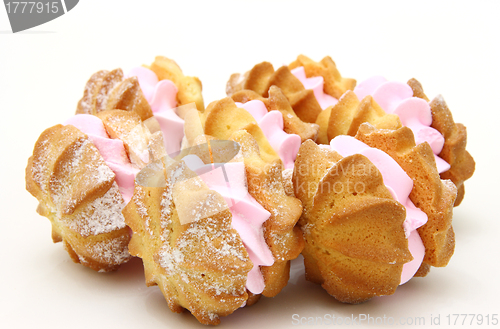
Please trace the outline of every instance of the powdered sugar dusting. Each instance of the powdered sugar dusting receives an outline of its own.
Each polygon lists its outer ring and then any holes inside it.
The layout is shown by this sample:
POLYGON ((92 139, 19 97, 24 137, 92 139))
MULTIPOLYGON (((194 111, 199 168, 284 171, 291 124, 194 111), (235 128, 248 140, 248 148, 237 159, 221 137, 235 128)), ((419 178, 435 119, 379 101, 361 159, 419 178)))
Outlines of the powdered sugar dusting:
POLYGON ((118 188, 116 182, 114 182, 111 188, 101 197, 88 204, 86 208, 78 213, 74 218, 68 217, 63 217, 61 221, 71 229, 77 232, 84 237, 87 237, 91 235, 96 235, 104 233, 108 233, 125 227, 124 218, 122 214, 122 210, 125 205, 118 188))
POLYGON ((70 161, 62 161, 57 164, 61 167, 55 168, 54 173, 50 179, 51 195, 54 203, 63 213, 66 209, 61 208, 73 209, 86 197, 86 193, 90 193, 88 186, 96 187, 114 180, 115 176, 112 170, 108 167, 91 141, 86 138, 82 138, 69 147, 70 157, 70 161), (84 193, 76 193, 78 188, 82 189, 84 193))
POLYGON ((91 114, 93 108, 94 94, 96 93, 102 82, 103 77, 109 73, 109 71, 102 70, 93 74, 86 84, 85 86, 84 93, 82 98, 78 104, 77 113, 84 113, 91 114))
POLYGON ((172 195, 173 187, 181 177, 186 167, 185 163, 181 162, 177 168, 173 170, 168 178, 167 185, 167 191, 163 194, 161 203, 162 207, 162 212, 165 216, 165 218, 171 215, 173 205, 172 203, 173 199, 172 195))
POLYGON ((443 180, 441 180, 441 181, 446 188, 450 191, 452 191, 452 193, 456 193, 457 188, 456 187, 456 186, 451 180, 447 179, 443 180))
POLYGON ((40 188, 42 195, 36 195, 40 202, 40 207, 44 208, 42 213, 51 220, 53 228, 62 239, 66 248, 73 258, 75 252, 81 263, 96 270, 107 271, 112 270, 130 258, 127 247, 130 238, 121 212, 124 207, 124 202, 115 179, 115 173, 108 167, 95 146, 86 136, 77 129, 71 126, 55 126, 45 131, 39 139, 35 148, 31 164, 31 173, 33 180, 40 188))
MULTIPOLYGON (((88 246, 89 253, 92 257, 97 259, 107 264, 114 265, 119 265, 125 262, 131 258, 131 256, 128 251, 126 247, 126 242, 124 245, 123 239, 119 238, 115 238, 111 239, 107 239, 106 241, 100 241, 88 246)), ((80 260, 82 260, 82 256, 79 256, 80 260)))
POLYGON ((106 108, 109 96, 111 92, 123 79, 123 72, 121 69, 117 69, 110 72, 106 75, 102 81, 100 88, 96 97, 96 112, 104 111, 106 108))
MULTIPOLYGON (((47 158, 44 156, 33 158, 33 162, 31 171, 33 179, 38 185, 43 192, 47 192, 47 183, 49 175, 49 167, 47 164, 47 158)), ((40 142, 37 146, 39 151, 38 152, 44 155, 48 154, 49 141, 45 139, 40 142)))
POLYGON ((167 187, 165 192, 162 195, 160 203, 161 208, 160 212, 161 216, 160 221, 160 226, 163 232, 160 238, 162 241, 166 241, 170 232, 169 228, 172 222, 170 218, 173 212, 173 198, 172 194, 173 190, 172 186, 179 180, 182 175, 185 165, 182 161, 177 168, 171 172, 166 183, 167 187))
POLYGON ((91 113, 93 96, 92 94, 95 87, 95 81, 92 81, 93 75, 91 78, 85 86, 84 92, 84 96, 82 98, 79 103, 80 111, 82 113, 91 113))
MULTIPOLYGON (((196 221, 183 225, 182 233, 172 242, 171 229, 174 224, 171 219, 175 214, 174 203, 172 195, 173 186, 179 181, 188 177, 186 170, 188 169, 184 162, 180 162, 175 169, 171 171, 168 179, 166 192, 163 193, 161 203, 161 226, 165 228, 163 240, 166 241, 159 252, 158 263, 165 270, 168 277, 176 277, 183 282, 196 285, 205 291, 216 295, 227 294, 240 297, 245 292, 246 270, 239 268, 235 259, 245 263, 251 262, 238 234, 231 227, 231 216, 229 211, 221 212, 208 217, 201 218, 196 221), (199 269, 199 264, 208 261, 220 269, 214 277, 210 277, 213 269, 199 269)), ((202 207, 218 207, 222 196, 218 199, 216 194, 209 194, 202 207)), ((204 213, 196 210, 194 215, 204 213)))
POLYGON ((315 225, 316 224, 311 223, 307 223, 307 224, 302 226, 301 228, 304 233, 305 236, 307 236, 311 235, 311 229, 313 229, 315 225))
MULTIPOLYGON (((48 185, 50 178, 52 167, 57 158, 52 156, 51 152, 54 148, 54 142, 53 137, 54 136, 50 135, 45 137, 45 139, 39 140, 35 148, 34 156, 31 171, 33 179, 38 185, 43 192, 48 193, 48 185)), ((70 129, 65 129, 64 134, 67 139, 70 140, 77 138, 77 131, 70 129)), ((53 134, 57 134, 57 132, 52 132, 53 134)))
POLYGON ((288 168, 290 169, 284 169, 282 173, 283 185, 285 193, 289 196, 295 197, 293 185, 293 180, 292 182, 293 176, 293 168, 288 168))
MULTIPOLYGON (((236 296, 241 295, 244 291, 244 283, 246 280, 246 275, 240 273, 227 258, 234 257, 244 262, 249 262, 248 256, 237 235, 230 232, 230 228, 226 225, 222 227, 218 224, 216 218, 205 218, 204 220, 190 223, 188 228, 175 242, 173 246, 167 243, 162 246, 160 253, 160 266, 165 269, 168 275, 179 276, 182 281, 202 286, 204 290, 214 293, 215 295, 228 294, 236 296), (217 280, 209 280, 211 270, 206 268, 206 274, 202 279, 194 275, 197 271, 193 272, 193 259, 199 258, 200 263, 208 259, 219 267, 221 272, 217 271, 217 280), (235 282, 243 283, 240 285, 235 282)), ((228 221, 229 217, 223 220, 228 221)))
POLYGON ((151 137, 149 130, 140 120, 139 118, 132 118, 128 116, 116 115, 107 117, 107 121, 108 125, 112 126, 118 137, 126 144, 131 162, 141 168, 145 166, 150 161, 150 157, 148 145, 151 137))
POLYGON ((293 230, 289 230, 283 233, 271 232, 269 236, 276 248, 272 248, 276 251, 272 255, 278 260, 285 261, 286 259, 286 255, 288 251, 289 241, 291 241, 295 240, 295 238, 293 230))
POLYGON ((134 203, 135 203, 136 209, 139 215, 140 215, 144 222, 144 227, 146 231, 151 236, 155 235, 151 228, 151 219, 148 213, 147 207, 143 201, 146 197, 146 196, 145 192, 141 186, 136 186, 134 194, 132 198, 134 203))

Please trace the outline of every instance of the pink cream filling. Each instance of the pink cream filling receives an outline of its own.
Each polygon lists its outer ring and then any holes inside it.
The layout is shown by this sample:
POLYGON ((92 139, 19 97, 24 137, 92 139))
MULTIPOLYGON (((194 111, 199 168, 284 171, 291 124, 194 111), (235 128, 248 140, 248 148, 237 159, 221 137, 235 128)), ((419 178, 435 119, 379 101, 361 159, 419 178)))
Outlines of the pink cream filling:
POLYGON ((251 292, 255 294, 260 294, 264 289, 265 285, 263 277, 260 271, 260 266, 271 266, 274 262, 273 256, 268 246, 265 241, 262 224, 270 217, 270 213, 261 206, 248 192, 244 163, 240 162, 234 162, 222 164, 211 164, 205 165, 200 158, 194 155, 187 155, 183 160, 189 168, 197 173, 210 189, 215 191, 222 195, 226 202, 232 214, 232 227, 237 231, 241 238, 249 256, 253 264, 253 268, 249 272, 247 277, 246 288, 251 292))
POLYGON ((354 90, 355 93, 360 100, 370 94, 386 113, 392 113, 398 115, 401 121, 402 125, 409 127, 413 132, 415 139, 417 145, 424 142, 428 142, 435 156, 435 160, 439 174, 448 170, 450 166, 447 162, 438 156, 442 149, 444 144, 444 138, 440 132, 431 127, 432 121, 432 116, 429 104, 424 100, 413 96, 413 92, 410 86, 404 83, 389 81, 380 76, 375 76, 358 84, 354 90))
POLYGON ((65 125, 72 125, 87 135, 96 147, 106 163, 116 175, 115 179, 125 203, 129 202, 133 194, 135 177, 139 170, 132 165, 129 160, 122 141, 118 139, 111 139, 106 132, 102 121, 96 116, 85 114, 77 114, 63 123, 65 125))
POLYGON ((159 81, 155 73, 147 68, 141 67, 135 67, 127 75, 127 77, 136 76, 146 99, 152 108, 153 114, 159 124, 164 137, 164 143, 167 154, 172 154, 180 152, 182 140, 184 136, 184 120, 178 116, 176 112, 177 102, 176 98, 178 90, 174 83, 169 80, 163 80, 159 81))
POLYGON ((312 89, 314 93, 315 97, 323 110, 330 106, 332 106, 338 103, 337 99, 325 93, 323 88, 324 86, 324 81, 323 77, 319 76, 320 77, 315 77, 307 78, 305 72, 304 67, 298 67, 290 71, 294 76, 300 80, 300 81, 306 89, 312 89))
POLYGON ((408 242, 409 249, 414 259, 409 262, 404 264, 401 279, 401 285, 405 283, 412 278, 422 263, 425 253, 425 248, 419 235, 416 229, 420 227, 426 223, 428 219, 426 214, 414 205, 412 201, 408 198, 413 186, 413 182, 411 179, 397 163, 397 162, 384 152, 376 148, 372 148, 351 136, 343 135, 334 138, 330 144, 330 148, 336 151, 344 157, 356 154, 361 154, 367 157, 377 168, 382 173, 384 184, 388 189, 395 200, 402 204, 406 209, 406 217, 403 225, 408 242))
MULTIPOLYGON (((148 69, 142 67, 138 67, 131 70, 126 77, 137 76, 142 91, 145 97, 152 109, 154 116, 158 122, 162 131, 164 138, 164 142, 168 155, 180 151, 181 144, 184 133, 184 120, 179 117, 175 112, 177 91, 177 87, 169 80, 163 80, 159 81, 155 73, 148 69)), ((135 177, 140 170, 134 167, 129 160, 122 141, 118 139, 111 139, 107 134, 101 120, 95 116, 83 114, 79 114, 71 118, 64 123, 65 125, 70 124, 74 126, 84 133, 88 135, 103 157, 108 166, 112 169, 116 176, 116 181, 123 198, 127 204, 130 200, 133 193, 135 177)))
POLYGON ((279 111, 272 111, 268 112, 266 107, 262 101, 257 100, 253 100, 246 103, 242 103, 236 102, 237 107, 244 109, 252 115, 257 122, 272 147, 280 157, 286 170, 294 167, 294 162, 298 153, 301 143, 300 135, 292 134, 288 134, 284 132, 283 117, 279 111))

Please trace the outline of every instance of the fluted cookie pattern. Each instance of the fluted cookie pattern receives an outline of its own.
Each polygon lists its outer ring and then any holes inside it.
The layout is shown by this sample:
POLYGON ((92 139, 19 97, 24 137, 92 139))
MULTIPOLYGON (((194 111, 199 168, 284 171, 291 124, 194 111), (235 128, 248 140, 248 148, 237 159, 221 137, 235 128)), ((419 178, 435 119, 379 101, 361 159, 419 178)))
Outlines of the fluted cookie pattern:
POLYGON ((127 247, 130 237, 121 212, 124 206, 124 201, 118 189, 113 171, 108 167, 96 148, 87 136, 71 125, 65 126, 57 125, 44 131, 35 145, 33 156, 29 158, 26 170, 26 189, 39 200, 38 213, 48 218, 52 224, 52 237, 54 242, 62 242, 73 260, 98 271, 112 271, 130 258, 127 247))
POLYGON ((304 122, 297 116, 287 98, 279 88, 275 86, 271 86, 269 89, 269 95, 266 99, 257 93, 251 90, 241 90, 231 95, 231 97, 235 102, 246 103, 253 100, 258 100, 263 102, 269 112, 275 110, 280 112, 283 115, 284 131, 289 134, 295 134, 301 137, 301 141, 303 142, 308 139, 316 140, 318 135, 319 128, 316 124, 304 122))
POLYGON ((245 287, 247 273, 252 269, 252 263, 238 234, 231 226, 231 214, 222 196, 208 189, 205 183, 190 170, 183 161, 165 168, 166 187, 151 187, 136 185, 133 198, 123 211, 127 223, 134 232, 129 247, 131 254, 143 258, 147 285, 159 286, 172 311, 177 312, 187 309, 202 323, 215 325, 220 322, 219 317, 230 314, 243 305, 248 297, 245 287), (192 192, 204 202, 201 206, 220 210, 212 211, 213 215, 182 225, 173 198, 174 187, 176 183, 191 180, 192 192))
POLYGON ((376 296, 392 294, 400 283, 403 264, 412 260, 403 228, 405 217, 405 207, 393 199, 389 191, 385 186, 381 175, 377 168, 364 156, 357 154, 343 158, 336 152, 319 146, 311 141, 306 141, 302 145, 297 158, 292 179, 295 195, 303 202, 304 210, 299 224, 303 232, 306 243, 303 252, 306 270, 306 278, 311 281, 320 284, 333 296, 340 301, 347 303, 359 303, 376 296))
MULTIPOLYGON (((473 175, 475 168, 475 161, 466 149, 467 139, 467 133, 466 128, 463 124, 455 123, 451 112, 442 96, 438 94, 429 104, 431 108, 432 118, 432 127, 437 130, 443 135, 445 140, 444 145, 439 155, 443 159, 451 166, 449 170, 440 174, 442 179, 449 179, 457 186, 457 197, 454 205, 457 206, 462 202, 465 192, 464 182, 473 175)), ((409 79, 408 84, 412 89, 415 97, 419 97, 429 102, 429 100, 423 91, 422 85, 415 79, 409 79)))
POLYGON ((435 164, 434 155, 428 143, 422 143, 416 146, 412 131, 406 127, 394 130, 377 129, 366 123, 359 128, 356 138, 368 145, 379 149, 389 154, 403 169, 413 181, 414 185, 410 197, 411 201, 428 215, 428 222, 418 229, 426 250, 422 269, 426 267, 426 271, 420 271, 419 275, 424 276, 429 268, 424 264, 440 267, 446 266, 453 255, 455 243, 455 238, 452 225, 453 207, 457 193, 455 185, 450 180, 441 180, 435 164))
POLYGON ((141 120, 145 120, 153 116, 151 109, 140 87, 137 77, 132 77, 125 79, 122 69, 116 69, 112 71, 101 70, 93 74, 86 84, 83 95, 77 106, 76 114, 96 114, 104 111, 117 109, 135 112, 141 117, 141 120))
MULTIPOLYGON (((221 194, 209 188, 183 161, 173 163, 164 159, 148 165, 144 170, 151 170, 150 166, 157 166, 155 172, 162 176, 153 175, 156 186, 145 184, 142 178, 138 178, 133 198, 123 211, 126 221, 134 233, 129 246, 131 254, 141 257, 144 264, 147 284, 160 287, 172 311, 177 312, 187 309, 203 324, 219 324, 221 316, 226 316, 242 306, 254 304, 260 296, 250 293, 246 287, 248 275, 253 265, 241 234, 234 229, 232 211, 221 194), (194 220, 182 220, 191 214, 194 220)), ((255 139, 244 130, 237 130, 231 137, 241 145, 241 155, 234 161, 244 161, 244 166, 249 195, 255 199, 270 215, 263 225, 263 237, 274 259, 272 266, 259 266, 265 284, 261 295, 273 297, 288 283, 290 260, 299 255, 303 247, 302 233, 295 225, 302 211, 299 200, 285 195, 281 178, 281 163, 279 159, 270 165, 261 159, 255 139)), ((211 159, 196 152, 202 152, 202 148, 192 147, 190 153, 206 161, 211 159)), ((208 139, 209 144, 214 139, 208 139)))
POLYGON ((247 131, 241 130, 234 133, 231 138, 240 144, 247 177, 248 192, 253 197, 272 215, 264 224, 264 237, 275 259, 273 266, 262 266, 261 269, 266 285, 262 294, 267 297, 274 297, 285 287, 289 280, 290 260, 295 259, 301 252, 304 247, 304 243, 301 231, 296 225, 302 213, 302 205, 298 199, 285 193, 282 178, 282 165, 279 160, 269 163, 264 162, 259 153, 259 148, 254 138, 247 131))

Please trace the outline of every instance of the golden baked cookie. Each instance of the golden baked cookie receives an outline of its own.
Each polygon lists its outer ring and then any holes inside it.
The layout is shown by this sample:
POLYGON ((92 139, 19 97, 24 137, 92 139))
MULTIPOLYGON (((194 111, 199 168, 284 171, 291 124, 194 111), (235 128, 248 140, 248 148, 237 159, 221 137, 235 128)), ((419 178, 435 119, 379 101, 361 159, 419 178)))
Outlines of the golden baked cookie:
POLYGON ((318 116, 317 123, 320 127, 320 137, 317 143, 327 144, 334 138, 339 135, 347 135, 354 136, 362 123, 367 122, 377 128, 386 129, 396 129, 401 127, 401 123, 398 116, 394 114, 388 114, 375 102, 371 96, 366 96, 363 100, 359 101, 357 95, 352 91, 348 91, 340 97, 339 102, 335 105, 326 109, 318 116))
POLYGON ((132 77, 125 79, 122 69, 116 69, 112 71, 101 70, 93 74, 86 84, 83 95, 77 106, 76 114, 91 114, 95 115, 102 111, 118 109, 135 112, 141 117, 141 120, 145 120, 153 116, 151 108, 144 96, 139 84, 137 77, 132 77))
POLYGON ((320 62, 315 62, 306 56, 301 54, 297 58, 294 62, 290 63, 288 67, 292 69, 303 66, 307 77, 315 77, 319 76, 323 77, 324 83, 324 92, 335 98, 339 99, 346 91, 353 90, 356 85, 356 80, 342 77, 336 66, 335 62, 328 56, 324 57, 320 62))
MULTIPOLYGON (((238 232, 232 228, 232 214, 224 198, 205 184, 183 161, 175 161, 164 158, 147 166, 137 177, 134 196, 123 212, 127 223, 134 232, 129 247, 131 254, 143 258, 147 286, 158 285, 173 312, 180 312, 184 309, 189 310, 201 323, 214 325, 220 323, 220 317, 228 315, 244 305, 252 305, 261 296, 250 293, 245 287, 247 276, 253 265, 238 232), (195 216, 187 221, 182 221, 183 216, 195 216)), ((299 255, 303 247, 302 234, 295 225, 301 213, 300 200, 285 195, 281 178, 281 164, 279 160, 271 164, 264 162, 259 156, 257 143, 249 133, 241 130, 234 132, 233 138, 241 144, 241 151, 238 158, 244 161, 248 193, 271 215, 264 223, 264 238, 274 258, 273 266, 260 266, 265 285, 262 295, 272 298, 287 284, 289 276, 289 261, 299 255)), ((206 161, 215 157, 200 153, 208 149, 213 151, 213 147, 203 148, 192 147, 189 152, 206 161)), ((209 145, 218 141, 207 138, 209 145)))
MULTIPOLYGON (((457 186, 458 192, 455 206, 459 205, 463 199, 465 192, 463 182, 472 176, 475 168, 475 163, 472 157, 466 150, 467 135, 465 126, 454 122, 452 114, 442 96, 438 96, 430 102, 425 94, 421 85, 417 80, 413 79, 407 81, 413 92, 413 96, 423 99, 429 103, 432 116, 432 122, 430 126, 443 135, 444 145, 438 156, 450 165, 450 169, 441 173, 441 179, 450 179, 457 186)), ((374 100, 371 96, 366 96, 361 102, 353 91, 347 91, 339 100, 337 104, 326 109, 318 115, 316 122, 320 127, 317 143, 327 144, 338 135, 347 135, 354 136, 362 123, 366 122, 379 129, 397 129, 402 126, 398 115, 386 113, 374 100)))
POLYGON ((235 93, 242 90, 251 90, 264 97, 268 97, 269 88, 274 85, 280 88, 283 93, 287 98, 296 114, 302 121, 309 123, 315 123, 317 117, 322 110, 312 90, 307 90, 303 85, 291 72, 287 66, 282 66, 275 71, 273 66, 268 62, 263 62, 256 65, 248 72, 243 75, 239 74, 233 74, 228 81, 226 91, 227 95, 231 96, 235 93))
POLYGON ((413 181, 413 188, 410 194, 410 200, 428 216, 428 222, 417 230, 425 246, 425 253, 424 262, 418 275, 425 276, 429 269, 429 265, 439 267, 446 266, 454 252, 455 242, 455 237, 452 225, 453 207, 457 193, 455 185, 449 180, 441 180, 436 167, 434 155, 428 143, 415 144, 413 133, 409 128, 403 127, 396 130, 378 129, 364 122, 360 127, 355 137, 369 146, 382 150, 391 156, 401 167, 413 181))
POLYGON ((202 82, 196 77, 185 76, 176 62, 163 56, 157 56, 154 61, 150 66, 146 66, 156 74, 159 80, 167 79, 173 82, 178 87, 177 100, 178 106, 185 105, 191 103, 195 103, 198 111, 203 112, 205 107, 202 95, 202 82))
MULTIPOLYGON (((159 169, 165 172, 165 176, 161 177, 166 183, 167 187, 152 187, 136 185, 133 198, 124 210, 126 222, 134 232, 129 247, 132 255, 142 258, 144 266, 147 286, 158 285, 173 312, 181 312, 185 307, 203 324, 216 324, 220 322, 219 317, 230 314, 243 305, 248 298, 245 287, 246 277, 252 265, 244 246, 236 231, 231 226, 231 214, 221 196, 211 190, 182 162, 159 169), (197 200, 209 202, 214 212, 212 216, 184 225, 180 223, 175 204, 172 202, 173 186, 180 179, 187 181, 195 180, 191 186, 192 194, 197 200)), ((177 202, 189 202, 185 198, 177 202)))
POLYGON ((228 81, 226 88, 227 95, 231 96, 235 93, 242 90, 251 90, 264 97, 268 97, 269 93, 269 88, 274 85, 280 88, 289 101, 297 116, 303 121, 309 123, 315 123, 319 114, 322 113, 322 109, 315 96, 313 90, 306 89, 300 80, 293 75, 291 70, 303 65, 307 77, 320 76, 324 78, 324 92, 337 99, 348 90, 352 90, 356 84, 355 80, 342 77, 337 69, 335 64, 331 58, 327 56, 319 62, 315 62, 303 55, 299 55, 296 61, 292 62, 289 66, 283 66, 275 70, 271 63, 265 62, 256 65, 249 71, 244 74, 233 74, 228 81))
MULTIPOLYGON (((152 110, 143 93, 136 76, 125 78, 122 69, 116 69, 111 71, 102 70, 93 74, 86 84, 83 95, 77 106, 76 114, 91 114, 95 115, 101 111, 118 109, 137 113, 143 121, 153 116, 152 110)), ((152 64, 146 67, 155 73, 159 80, 167 79, 174 83, 177 88, 177 107, 191 103, 195 103, 198 110, 202 112, 204 108, 201 83, 198 78, 185 76, 180 68, 174 61, 162 56, 157 56, 152 64)))
POLYGON ((305 245, 303 252, 307 280, 320 284, 331 295, 341 302, 350 303, 359 303, 376 296, 393 294, 400 283, 403 265, 413 259, 409 249, 403 226, 406 217, 405 206, 394 200, 384 183, 380 172, 365 156, 357 154, 343 158, 336 152, 328 148, 322 148, 311 141, 307 141, 302 144, 296 160, 292 180, 295 195, 302 201, 304 210, 299 223, 304 235, 305 245), (363 189, 356 188, 361 184, 363 189))
POLYGON ((265 162, 260 155, 259 146, 254 138, 243 129, 234 133, 230 138, 240 145, 247 176, 249 194, 267 210, 272 214, 264 224, 264 237, 274 257, 274 265, 266 267, 261 267, 266 286, 262 294, 267 297, 273 297, 285 287, 289 278, 290 260, 295 259, 301 252, 304 247, 302 233, 296 224, 302 213, 302 204, 297 198, 290 196, 285 192, 282 175, 282 165, 280 160, 276 160, 270 164, 265 162))
POLYGON ((204 113, 204 133, 221 140, 228 140, 237 130, 245 130, 251 134, 258 144, 260 155, 265 162, 270 163, 280 158, 269 142, 256 121, 252 115, 244 109, 237 107, 234 101, 231 98, 227 97, 220 100, 210 103, 204 113))
MULTIPOLYGON (((53 242, 62 241, 74 261, 100 271, 111 271, 130 258, 127 247, 130 238, 121 211, 130 197, 135 174, 147 164, 166 155, 165 145, 160 124, 153 116, 152 109, 143 92, 136 76, 126 78, 120 68, 112 71, 100 71, 93 74, 86 84, 82 98, 78 103, 76 113, 86 115, 71 117, 67 126, 56 126, 48 129, 40 136, 26 170, 27 189, 40 201, 38 212, 51 220, 53 228, 53 242), (103 182, 96 178, 97 173, 103 175, 103 182), (57 190, 62 184, 65 190, 57 190), (88 135, 74 127, 84 130, 88 135)), ((201 83, 195 78, 185 77, 175 62, 158 56, 152 66, 156 70, 150 72, 149 80, 156 75, 170 78, 177 88, 177 106, 193 100, 203 111, 203 101, 201 97, 201 83)))
POLYGON ((165 151, 161 152, 156 149, 163 147, 163 137, 161 131, 157 131, 152 134, 146 125, 142 122, 140 117, 137 113, 123 110, 106 110, 108 111, 99 112, 96 116, 101 119, 108 134, 111 138, 119 139, 123 142, 131 162, 139 168, 142 168, 154 158, 160 158, 165 155, 165 151))
MULTIPOLYGON (((449 164, 451 168, 447 171, 440 174, 442 179, 450 179, 456 186, 458 191, 454 206, 457 206, 462 202, 465 192, 464 181, 472 177, 475 169, 475 161, 466 149, 467 139, 466 127, 462 124, 454 122, 452 114, 442 96, 438 95, 429 103, 431 108, 432 118, 432 127, 437 130, 444 136, 445 140, 444 146, 439 156, 449 164)), ((412 88, 415 97, 419 97, 429 102, 429 100, 423 91, 421 84, 415 79, 410 79, 407 84, 412 88)))
POLYGON ((74 126, 79 122, 74 116, 66 126, 57 125, 48 129, 42 133, 34 147, 33 156, 29 159, 26 171, 26 186, 28 191, 39 200, 38 213, 50 219, 53 229, 52 235, 54 242, 62 242, 73 260, 97 271, 112 271, 130 258, 127 247, 130 237, 121 212, 130 195, 124 196, 129 185, 133 185, 133 175, 148 163, 165 155, 161 132, 151 133, 135 111, 107 110, 99 112, 96 116, 82 114, 83 126, 90 131, 98 131, 102 135, 88 136, 74 126), (94 138, 99 144, 93 143, 94 138))
POLYGON ((284 131, 289 134, 296 134, 300 136, 302 142, 308 139, 316 140, 319 132, 319 127, 315 124, 303 122, 295 113, 288 100, 280 89, 274 85, 270 87, 268 92, 269 96, 265 98, 251 90, 242 90, 234 93, 230 97, 236 102, 245 103, 252 100, 259 100, 263 102, 268 110, 269 111, 277 110, 283 115, 284 131))
POLYGON ((119 265, 129 260, 130 256, 127 247, 130 237, 121 212, 125 205, 117 185, 113 171, 108 167, 96 148, 87 136, 71 125, 57 125, 44 131, 35 144, 33 155, 29 158, 26 170, 26 189, 40 201, 37 211, 40 215, 48 217, 52 224, 52 238, 54 242, 63 242, 65 248, 73 260, 97 271, 111 271, 117 269, 119 265))

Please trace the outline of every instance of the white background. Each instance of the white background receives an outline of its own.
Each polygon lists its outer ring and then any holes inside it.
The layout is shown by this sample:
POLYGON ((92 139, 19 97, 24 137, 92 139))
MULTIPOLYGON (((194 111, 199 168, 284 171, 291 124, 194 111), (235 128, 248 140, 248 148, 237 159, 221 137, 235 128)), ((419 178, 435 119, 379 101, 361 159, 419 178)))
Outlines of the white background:
POLYGON ((434 268, 427 277, 414 279, 397 289, 395 294, 354 306, 338 303, 318 286, 306 282, 300 262, 294 262, 290 284, 276 298, 264 298, 254 306, 239 310, 222 320, 221 328, 291 328, 293 313, 303 317, 322 317, 327 314, 343 317, 366 315, 390 318, 424 317, 428 327, 431 317, 440 316, 441 328, 447 327, 447 315, 457 313, 500 314, 499 263, 498 167, 499 103, 499 62, 500 1, 461 2, 415 1, 407 4, 399 1, 203 1, 110 1, 82 0, 73 10, 58 19, 24 32, 11 34, 5 9, 0 7, 0 126, 1 136, 0 303, 0 328, 173 328, 202 327, 189 313, 175 314, 171 312, 157 287, 146 288, 140 260, 135 259, 114 273, 100 274, 72 262, 60 244, 53 244, 50 237, 50 222, 35 212, 37 201, 25 190, 24 171, 35 142, 43 130, 71 116, 91 74, 100 69, 128 68, 150 62, 160 54, 176 60, 186 74, 197 76, 202 80, 205 103, 225 97, 225 84, 231 73, 245 71, 265 59, 277 66, 293 61, 300 52, 316 60, 330 54, 343 75, 361 80, 379 73, 393 80, 405 81, 413 77, 421 81, 429 98, 442 93, 452 111, 455 121, 464 123, 468 129, 468 149, 477 161, 476 173, 466 184, 466 199, 454 212, 455 254, 446 268, 434 268))

